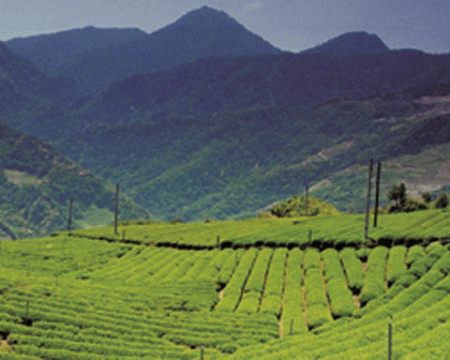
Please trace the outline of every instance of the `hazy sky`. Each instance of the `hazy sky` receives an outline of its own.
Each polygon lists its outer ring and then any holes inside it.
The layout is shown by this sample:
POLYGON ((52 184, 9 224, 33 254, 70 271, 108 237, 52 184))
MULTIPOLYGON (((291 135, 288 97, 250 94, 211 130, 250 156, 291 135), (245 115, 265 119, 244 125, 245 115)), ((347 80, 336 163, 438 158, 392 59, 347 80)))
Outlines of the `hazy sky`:
POLYGON ((174 21, 187 12, 205 5, 226 12, 247 28, 283 50, 298 51, 317 45, 345 32, 361 30, 377 34, 391 48, 413 48, 432 53, 450 53, 450 0, 259 0, 0 0, 0 40, 8 40, 12 38, 47 33, 93 25, 99 27, 137 27, 150 33, 174 21))

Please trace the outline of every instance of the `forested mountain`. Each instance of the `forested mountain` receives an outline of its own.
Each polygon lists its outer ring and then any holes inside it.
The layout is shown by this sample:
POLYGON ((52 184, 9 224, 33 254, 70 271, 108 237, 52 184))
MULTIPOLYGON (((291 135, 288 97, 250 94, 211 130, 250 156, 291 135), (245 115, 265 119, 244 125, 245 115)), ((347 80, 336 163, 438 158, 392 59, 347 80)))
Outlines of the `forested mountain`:
MULTIPOLYGON (((1 95, 5 108, 1 117, 7 125, 49 140, 56 149, 93 173, 115 183, 120 182, 125 193, 161 220, 180 216, 184 221, 249 216, 277 201, 301 193, 307 183, 322 197, 343 211, 363 209, 364 173, 369 158, 384 162, 408 164, 397 169, 393 164, 383 181, 383 192, 395 181, 409 181, 419 194, 418 178, 436 191, 450 184, 441 171, 428 179, 408 172, 412 160, 421 162, 432 154, 440 154, 429 161, 441 167, 450 159, 445 148, 450 138, 448 123, 450 111, 450 55, 433 55, 411 50, 388 50, 377 36, 361 33, 344 34, 310 51, 298 54, 282 53, 248 31, 224 13, 204 8, 190 13, 160 31, 120 45, 87 51, 93 59, 87 73, 72 73, 79 82, 84 77, 100 83, 113 81, 115 71, 120 79, 96 95, 83 95, 72 79, 47 77, 27 61, 16 56, 3 45, 1 95), (111 66, 99 60, 108 58, 107 54, 120 56, 122 60, 111 66), (148 54, 158 55, 152 63, 148 54), (408 162, 401 156, 413 156, 408 162)), ((429 167, 420 165, 417 172, 429 171, 429 167)))
MULTIPOLYGON (((59 61, 53 61, 48 70, 50 74, 74 78, 79 86, 87 93, 92 93, 105 89, 114 81, 121 80, 138 73, 148 73, 177 66, 200 58, 254 54, 279 53, 281 52, 260 37, 250 32, 243 26, 223 12, 206 7, 191 11, 173 23, 151 34, 143 36, 135 30, 132 34, 135 38, 123 35, 121 39, 126 41, 121 44, 106 42, 109 46, 97 46, 88 51, 90 46, 84 45, 84 51, 80 54, 75 54, 67 51, 57 56, 59 61)), ((38 45, 31 49, 17 46, 13 41, 13 47, 20 54, 32 60, 37 57, 29 54, 39 49, 38 45)), ((75 44, 84 39, 84 33, 88 32, 93 33, 94 29, 84 29, 83 35, 76 31, 60 34, 57 38, 67 38, 71 42, 70 34, 78 34, 75 44)), ((42 46, 50 54, 54 47, 51 43, 53 38, 49 37, 46 44, 42 42, 42 46)), ((118 35, 124 30, 114 30, 118 35)), ((99 45, 100 40, 94 43, 99 45)))
MULTIPOLYGON (((13 238, 44 235, 56 230, 63 230, 67 228, 68 210, 69 197, 74 197, 74 227, 102 225, 109 224, 113 220, 115 186, 84 169, 60 154, 52 147, 33 136, 20 133, 0 123, 0 238, 6 237, 13 238)), ((149 214, 147 210, 137 205, 126 197, 122 196, 120 201, 121 205, 121 218, 148 218, 149 214)))
MULTIPOLYGON (((434 107, 424 111, 418 104, 401 100, 391 101, 374 99, 365 101, 339 100, 306 110, 284 106, 262 107, 232 112, 223 112, 201 117, 171 116, 152 121, 90 129, 75 135, 76 141, 64 146, 64 151, 98 174, 121 183, 135 201, 166 218, 180 217, 186 220, 199 220, 211 217, 223 219, 232 216, 255 215, 256 211, 275 201, 303 192, 306 184, 314 185, 341 171, 356 165, 366 165, 370 156, 381 162, 406 154, 416 154, 430 146, 445 143, 450 137, 447 127, 442 127, 439 135, 435 134, 439 125, 448 121, 448 115, 435 116, 434 107), (428 135, 418 139, 416 135, 418 131, 428 135)), ((340 210, 362 211, 364 191, 365 181, 359 181, 356 188, 350 177, 321 195, 324 199, 332 198, 340 210)), ((386 193, 393 180, 385 178, 386 193)), ((145 113, 136 112, 136 118, 143 118, 145 113)), ((401 175, 408 177, 407 168, 401 175)), ((446 180, 440 179, 442 186, 446 180)))

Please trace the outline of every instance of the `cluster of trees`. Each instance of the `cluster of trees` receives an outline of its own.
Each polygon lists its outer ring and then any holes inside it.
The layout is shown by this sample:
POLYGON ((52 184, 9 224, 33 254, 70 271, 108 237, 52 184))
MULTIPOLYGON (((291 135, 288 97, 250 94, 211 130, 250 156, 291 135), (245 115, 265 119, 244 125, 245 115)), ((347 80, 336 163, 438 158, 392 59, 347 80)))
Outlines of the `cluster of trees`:
POLYGON ((323 200, 312 196, 309 196, 307 200, 305 196, 297 197, 299 196, 294 196, 281 202, 277 203, 270 208, 270 213, 277 217, 291 217, 306 216, 327 215, 334 215, 339 214, 339 211, 334 207, 323 200))
POLYGON ((405 212, 410 212, 418 210, 425 210, 431 208, 436 208, 441 209, 446 208, 449 204, 449 199, 446 193, 443 192, 439 194, 433 202, 433 197, 431 193, 427 192, 422 194, 422 199, 419 199, 408 197, 406 191, 406 187, 404 183, 400 183, 400 184, 392 186, 387 196, 389 201, 394 201, 394 204, 390 205, 388 209, 388 213, 405 212))

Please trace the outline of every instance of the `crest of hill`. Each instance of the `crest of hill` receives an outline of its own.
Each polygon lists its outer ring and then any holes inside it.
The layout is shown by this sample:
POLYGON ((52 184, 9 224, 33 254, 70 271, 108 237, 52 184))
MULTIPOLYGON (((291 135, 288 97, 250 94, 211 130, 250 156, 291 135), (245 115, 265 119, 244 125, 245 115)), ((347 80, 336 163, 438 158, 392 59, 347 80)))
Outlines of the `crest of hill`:
MULTIPOLYGON (((224 12, 215 10, 207 7, 203 7, 186 14, 175 22, 151 34, 131 33, 129 41, 124 41, 120 44, 111 42, 107 47, 96 47, 74 57, 73 49, 61 55, 59 59, 50 59, 48 74, 72 77, 85 92, 92 93, 103 90, 114 81, 121 80, 138 73, 149 73, 164 69, 171 68, 200 58, 213 57, 280 53, 282 52, 260 37, 252 33, 224 12)), ((62 34, 66 36, 80 36, 88 32, 95 32, 99 36, 98 29, 88 28, 62 34)), ((48 54, 52 55, 51 45, 47 43, 42 43, 48 54)), ((17 48, 19 54, 27 57, 26 53, 17 48)), ((38 45, 33 52, 41 51, 38 45)), ((53 37, 45 38, 48 43, 53 37)), ((54 37, 62 35, 55 34, 54 37)))
POLYGON ((366 32, 349 32, 334 38, 320 45, 304 51, 303 53, 317 53, 335 56, 348 56, 366 54, 376 54, 388 51, 390 50, 376 34, 369 34, 366 32))
POLYGON ((58 74, 58 69, 67 65, 69 59, 80 56, 94 49, 100 49, 133 41, 148 34, 138 28, 98 28, 90 26, 80 29, 75 29, 48 34, 11 39, 6 42, 10 49, 21 56, 31 61, 42 71, 48 75, 54 76, 58 74))

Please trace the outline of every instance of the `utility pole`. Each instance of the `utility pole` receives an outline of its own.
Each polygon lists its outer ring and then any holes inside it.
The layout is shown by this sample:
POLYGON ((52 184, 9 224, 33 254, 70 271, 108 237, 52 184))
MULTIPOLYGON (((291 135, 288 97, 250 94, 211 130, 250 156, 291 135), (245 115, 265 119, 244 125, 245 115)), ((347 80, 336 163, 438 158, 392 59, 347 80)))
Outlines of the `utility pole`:
POLYGON ((393 323, 393 319, 391 314, 390 320, 388 326, 388 360, 391 360, 392 358, 392 337, 393 323))
POLYGON ((375 199, 374 218, 374 222, 373 226, 376 227, 377 227, 378 210, 379 204, 379 192, 380 184, 381 166, 381 162, 378 162, 377 167, 376 180, 375 199))
POLYGON ((365 223, 364 240, 367 240, 368 238, 369 221, 370 207, 371 187, 372 174, 373 170, 373 159, 371 158, 369 162, 368 180, 367 193, 366 209, 365 216, 365 223))
POLYGON ((119 193, 120 187, 118 183, 116 186, 115 207, 115 211, 114 226, 114 234, 118 234, 118 216, 119 198, 119 193))
POLYGON ((71 197, 69 201, 69 209, 68 226, 68 231, 72 230, 71 229, 72 222, 73 210, 73 197, 71 197))
POLYGON ((307 183, 305 187, 305 215, 308 216, 308 205, 309 189, 309 184, 307 183))

